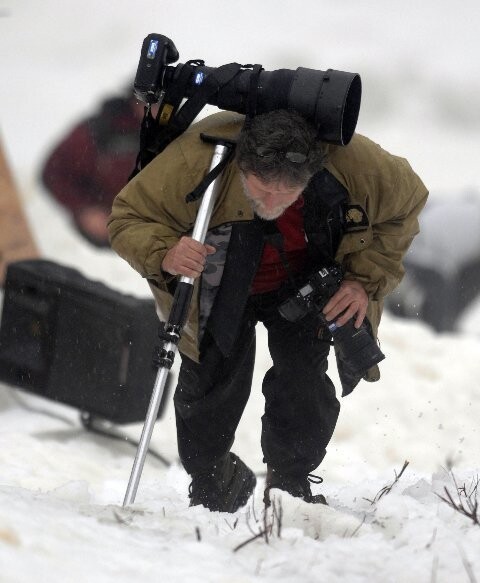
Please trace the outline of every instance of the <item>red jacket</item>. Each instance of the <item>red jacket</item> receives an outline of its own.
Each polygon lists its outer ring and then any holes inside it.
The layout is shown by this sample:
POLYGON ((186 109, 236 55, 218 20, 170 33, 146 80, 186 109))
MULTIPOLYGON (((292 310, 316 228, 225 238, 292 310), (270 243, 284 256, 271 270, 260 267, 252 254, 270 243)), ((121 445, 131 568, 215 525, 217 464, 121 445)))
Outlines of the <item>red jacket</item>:
POLYGON ((127 182, 128 177, 133 169, 139 146, 140 121, 133 109, 131 99, 113 99, 104 103, 100 112, 96 115, 83 121, 74 128, 61 143, 57 145, 47 160, 42 172, 42 181, 51 194, 75 216, 82 208, 93 205, 102 207, 109 212, 114 198, 127 182))

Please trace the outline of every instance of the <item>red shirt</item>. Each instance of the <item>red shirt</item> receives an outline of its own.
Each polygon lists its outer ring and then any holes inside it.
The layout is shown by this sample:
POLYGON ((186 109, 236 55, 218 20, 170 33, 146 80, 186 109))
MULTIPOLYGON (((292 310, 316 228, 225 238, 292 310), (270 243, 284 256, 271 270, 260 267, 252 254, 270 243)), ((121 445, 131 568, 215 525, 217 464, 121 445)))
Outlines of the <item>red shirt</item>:
MULTIPOLYGON (((307 245, 304 232, 302 208, 305 203, 301 195, 275 222, 283 237, 283 247, 291 273, 297 273, 304 268, 307 256, 306 249, 307 245)), ((251 287, 251 294, 264 293, 278 289, 282 283, 288 279, 288 275, 282 262, 278 250, 269 243, 265 243, 259 266, 251 287)))

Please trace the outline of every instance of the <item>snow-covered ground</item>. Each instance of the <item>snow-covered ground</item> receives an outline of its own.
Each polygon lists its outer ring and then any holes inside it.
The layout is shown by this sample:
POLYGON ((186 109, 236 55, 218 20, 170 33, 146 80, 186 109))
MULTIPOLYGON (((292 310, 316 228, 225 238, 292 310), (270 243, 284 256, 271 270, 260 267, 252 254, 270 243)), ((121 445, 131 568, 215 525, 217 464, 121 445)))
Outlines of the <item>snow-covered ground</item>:
MULTIPOLYGON (((457 486, 476 500, 475 486, 480 468, 478 421, 480 414, 479 309, 472 308, 462 335, 435 335, 422 324, 396 320, 386 314, 381 329, 382 349, 388 357, 382 365, 382 380, 374 384, 363 383, 343 403, 339 426, 319 472, 330 507, 310 509, 285 495, 281 499, 282 519, 266 517, 274 526, 268 542, 262 536, 235 550, 262 529, 261 476, 253 504, 231 516, 188 507, 188 478, 176 461, 175 429, 171 403, 155 429, 151 445, 173 463, 167 468, 152 456, 148 458, 134 507, 125 510, 121 506, 135 452, 133 446, 84 431, 75 410, 0 384, 0 583, 41 582, 216 582, 456 582, 480 580, 480 527, 439 500, 446 488, 457 501, 457 486), (406 459, 410 462, 390 492, 380 496, 400 472, 406 459)), ((405 156, 436 196, 458 197, 464 189, 480 189, 478 166, 480 147, 479 7, 476 0, 456 4, 440 0, 382 2, 371 0, 246 1, 240 4, 218 0, 164 2, 157 0, 126 2, 0 0, 0 133, 37 240, 45 257, 69 265, 121 291, 147 296, 146 284, 121 260, 108 251, 96 251, 70 230, 67 214, 46 196, 37 183, 38 171, 48 148, 82 115, 93 109, 98 100, 133 77, 143 38, 152 31, 168 35, 179 49, 181 61, 200 57, 213 67, 230 61, 262 63, 267 70, 303 66, 361 72, 364 94, 358 129, 393 152, 405 156)), ((264 472, 259 444, 262 376, 269 364, 262 328, 253 391, 233 449, 259 473, 264 472)), ((140 424, 123 428, 127 434, 138 439, 140 424)))

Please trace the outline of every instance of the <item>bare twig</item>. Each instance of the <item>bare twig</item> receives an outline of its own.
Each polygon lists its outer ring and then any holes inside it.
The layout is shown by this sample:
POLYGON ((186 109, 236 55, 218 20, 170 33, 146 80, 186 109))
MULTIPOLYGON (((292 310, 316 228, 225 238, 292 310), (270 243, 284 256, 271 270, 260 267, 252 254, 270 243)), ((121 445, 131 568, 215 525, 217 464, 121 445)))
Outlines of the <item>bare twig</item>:
POLYGON ((383 496, 387 495, 391 491, 393 487, 399 480, 402 475, 409 464, 409 462, 405 461, 401 470, 397 476, 397 471, 394 471, 395 475, 395 479, 391 484, 384 487, 380 490, 372 500, 364 498, 373 505, 380 500, 383 496))
POLYGON ((471 563, 469 561, 465 555, 461 547, 459 547, 459 551, 464 567, 469 579, 470 583, 477 583, 477 581, 473 571, 471 563))
POLYGON ((237 527, 238 521, 238 517, 234 520, 233 524, 229 524, 231 523, 226 519, 224 519, 226 524, 228 525, 231 530, 233 530, 237 527))
POLYGON ((437 532, 437 528, 435 527, 433 531, 431 540, 427 543, 426 547, 427 549, 431 548, 436 538, 437 532))
POLYGON ((276 531, 277 533, 277 537, 281 539, 281 534, 283 515, 283 509, 282 504, 280 499, 277 504, 276 500, 273 501, 273 516, 272 527, 274 522, 276 521, 277 527, 276 531))
MULTIPOLYGON (((350 537, 351 538, 355 537, 355 536, 366 521, 367 514, 364 514, 363 520, 361 521, 351 534, 350 537)), ((345 535, 346 537, 346 532, 345 535)))
POLYGON ((251 507, 250 505, 249 509, 253 515, 254 521, 257 522, 258 522, 257 516, 256 514, 255 497, 253 497, 251 507))
POLYGON ((272 525, 268 523, 267 516, 267 512, 265 511, 263 515, 263 532, 265 543, 268 544, 269 542, 269 536, 271 532, 272 525))
POLYGON ((457 493, 458 500, 454 500, 453 496, 446 486, 444 488, 445 496, 438 494, 437 495, 440 499, 453 509, 464 516, 471 519, 474 524, 480 525, 479 496, 479 487, 480 479, 478 475, 472 482, 469 489, 465 484, 459 487, 452 472, 452 477, 457 493))
POLYGON ((254 524, 258 522, 254 513, 252 513, 252 508, 254 503, 252 501, 252 505, 247 507, 246 520, 246 524, 252 535, 256 534, 250 524, 252 516, 253 515, 254 520, 254 524))
POLYGON ((270 507, 272 511, 268 513, 268 507, 265 507, 260 527, 260 521, 256 521, 257 531, 256 533, 250 524, 251 514, 247 518, 247 525, 252 535, 250 538, 236 546, 233 550, 235 552, 239 550, 248 544, 258 539, 263 537, 266 544, 268 544, 273 531, 274 526, 276 525, 276 534, 280 539, 282 525, 283 509, 280 501, 276 502, 275 498, 272 502, 270 507))
POLYGON ((251 542, 263 536, 264 536, 264 531, 262 530, 255 535, 251 537, 245 541, 236 546, 232 551, 236 552, 251 542))

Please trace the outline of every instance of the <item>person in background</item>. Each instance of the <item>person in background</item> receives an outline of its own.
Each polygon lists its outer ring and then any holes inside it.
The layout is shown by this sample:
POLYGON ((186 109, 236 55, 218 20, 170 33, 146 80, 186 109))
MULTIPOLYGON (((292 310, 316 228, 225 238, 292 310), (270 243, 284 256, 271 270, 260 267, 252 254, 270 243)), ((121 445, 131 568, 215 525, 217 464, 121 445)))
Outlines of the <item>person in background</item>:
MULTIPOLYGON (((417 217, 426 202, 427 190, 406 160, 390 154, 358 133, 345 148, 320 142, 316 128, 294 111, 279 110, 253 117, 245 126, 243 117, 221 112, 192 125, 128 183, 115 199, 109 224, 112 248, 149 281, 160 312, 167 313, 178 274, 197 280, 190 316, 179 344, 182 361, 174 398, 180 459, 191 477, 190 506, 202 505, 213 511, 234 512, 246 503, 257 481, 252 471, 231 449, 237 427, 250 394, 255 356, 255 325, 261 321, 268 331, 268 346, 273 363, 263 379, 264 407, 261 442, 267 473, 264 501, 269 506, 271 489, 280 489, 309 503, 325 503, 324 495, 312 493, 310 483, 319 477, 311 474, 322 461, 336 425, 340 407, 333 384, 327 373, 330 335, 327 322, 342 326, 349 322, 357 329, 368 319, 373 346, 380 318, 383 298, 394 289, 404 275, 402 259, 418 229, 417 217), (213 146, 201 140, 201 133, 237 140, 235 159, 225 168, 218 184, 218 196, 204 245, 190 237, 198 204, 186 203, 185 196, 200 183, 212 159, 213 146), (291 320, 278 310, 285 300, 294 296, 313 272, 336 265, 343 267, 344 277, 339 287, 319 310, 291 320)), ((362 378, 371 381, 379 379, 378 366, 366 366, 365 373, 355 375, 347 355, 336 352, 343 395, 348 395, 362 378)))
POLYGON ((54 148, 48 157, 41 172, 41 181, 53 197, 71 213, 76 228, 89 242, 98 247, 109 247, 109 242, 106 224, 114 197, 126 183, 134 166, 139 147, 140 126, 143 114, 143 108, 131 94, 107 99, 94 114, 78 123, 54 148))
POLYGON ((385 305, 390 312, 399 317, 419 319, 429 325, 437 332, 449 332, 456 331, 463 313, 480 294, 480 193, 472 190, 454 198, 430 200, 420 218, 421 233, 414 241, 405 258, 406 275, 397 289, 388 298, 385 305))

